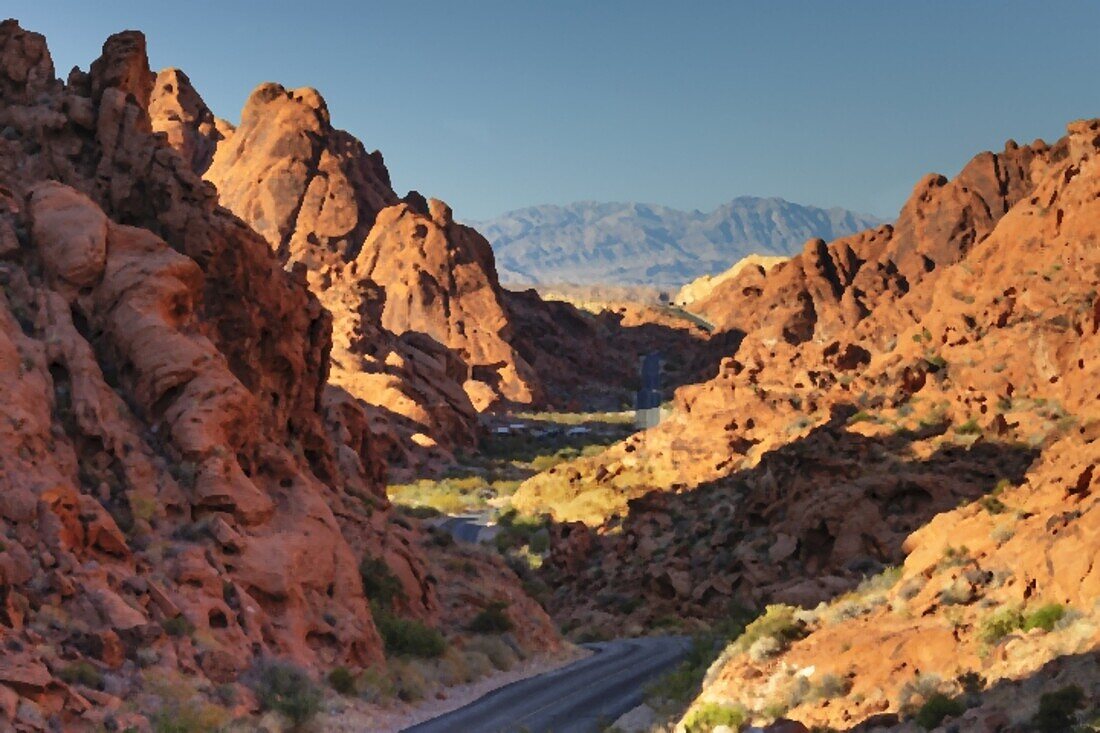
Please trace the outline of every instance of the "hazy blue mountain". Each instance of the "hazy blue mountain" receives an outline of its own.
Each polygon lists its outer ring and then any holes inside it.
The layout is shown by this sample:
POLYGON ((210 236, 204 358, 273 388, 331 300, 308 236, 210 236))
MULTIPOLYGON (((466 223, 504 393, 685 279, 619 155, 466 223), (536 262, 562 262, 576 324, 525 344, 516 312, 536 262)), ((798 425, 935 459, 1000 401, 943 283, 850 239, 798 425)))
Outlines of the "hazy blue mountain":
POLYGON ((563 206, 546 205, 514 210, 489 221, 471 222, 493 245, 502 283, 641 284, 675 287, 704 274, 721 272, 749 253, 788 255, 799 250, 807 238, 820 237, 828 240, 881 224, 880 219, 839 208, 826 209, 796 204, 777 198, 745 197, 736 198, 711 212, 683 211, 661 206, 635 203, 579 202, 563 206))

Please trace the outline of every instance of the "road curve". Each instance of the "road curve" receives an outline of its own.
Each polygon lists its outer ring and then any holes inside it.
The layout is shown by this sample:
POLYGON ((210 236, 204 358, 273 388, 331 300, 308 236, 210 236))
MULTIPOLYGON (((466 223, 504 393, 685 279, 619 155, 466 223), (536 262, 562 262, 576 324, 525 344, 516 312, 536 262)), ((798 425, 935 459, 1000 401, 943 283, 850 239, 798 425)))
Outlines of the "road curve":
POLYGON ((406 729, 404 733, 549 733, 595 733, 641 702, 645 683, 676 665, 684 656, 690 644, 688 637, 669 637, 625 639, 584 645, 596 652, 592 656, 557 670, 513 683, 498 689, 455 711, 406 729))

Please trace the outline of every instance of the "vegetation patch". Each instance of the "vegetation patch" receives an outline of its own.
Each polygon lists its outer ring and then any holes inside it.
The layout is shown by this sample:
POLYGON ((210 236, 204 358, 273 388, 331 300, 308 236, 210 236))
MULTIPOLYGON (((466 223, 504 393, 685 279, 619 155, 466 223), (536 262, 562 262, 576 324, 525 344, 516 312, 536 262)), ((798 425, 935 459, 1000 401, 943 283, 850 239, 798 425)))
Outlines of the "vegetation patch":
POLYGON ((956 717, 966 711, 966 705, 961 701, 941 693, 935 693, 922 705, 914 717, 915 722, 923 728, 929 730, 939 727, 944 720, 950 717, 956 717))
POLYGON ((101 689, 103 684, 103 675, 94 665, 86 661, 82 660, 68 665, 59 670, 58 677, 68 684, 73 684, 95 689, 101 689))
POLYGON ((259 664, 253 671, 250 685, 263 709, 277 712, 284 716, 296 727, 302 726, 316 715, 321 709, 322 692, 305 671, 290 662, 278 660, 268 660, 259 664))
POLYGON ((1076 722, 1076 713, 1085 703, 1085 694, 1081 687, 1076 685, 1072 685, 1041 695, 1038 710, 1032 718, 1031 723, 1039 733, 1058 733, 1071 730, 1076 722))
POLYGON ((338 666, 330 671, 327 678, 330 685, 335 691, 342 695, 349 696, 355 693, 356 689, 356 681, 355 677, 346 667, 338 666))
POLYGON ((507 602, 495 601, 478 613, 469 625, 470 630, 477 633, 495 634, 504 633, 511 630, 514 626, 506 611, 507 602))
POLYGON ((367 554, 363 558, 360 563, 359 570, 363 586, 364 593, 371 602, 384 609, 391 609, 395 599, 404 595, 403 589, 399 580, 393 573, 385 561, 367 554))
POLYGON ((446 649, 446 641, 440 632, 414 619, 401 618, 386 610, 373 606, 375 624, 383 639, 387 652, 393 654, 429 658, 441 657, 446 649))
POLYGON ((692 709, 684 720, 684 728, 687 733, 709 733, 719 726, 726 726, 737 731, 745 722, 748 716, 746 710, 739 706, 730 706, 713 703, 706 703, 692 709))
POLYGON ((744 632, 735 643, 738 650, 746 651, 753 647, 763 640, 772 640, 779 643, 780 648, 787 646, 790 642, 803 637, 806 633, 805 624, 796 617, 798 608, 783 604, 768 605, 764 613, 758 618, 746 626, 744 632))
POLYGON ((1001 609, 982 621, 979 630, 979 639, 988 644, 995 644, 1008 635, 1018 630, 1029 631, 1033 629, 1041 629, 1048 632, 1053 630, 1058 622, 1066 616, 1066 608, 1059 604, 1046 604, 1028 612, 1015 607, 1001 609))

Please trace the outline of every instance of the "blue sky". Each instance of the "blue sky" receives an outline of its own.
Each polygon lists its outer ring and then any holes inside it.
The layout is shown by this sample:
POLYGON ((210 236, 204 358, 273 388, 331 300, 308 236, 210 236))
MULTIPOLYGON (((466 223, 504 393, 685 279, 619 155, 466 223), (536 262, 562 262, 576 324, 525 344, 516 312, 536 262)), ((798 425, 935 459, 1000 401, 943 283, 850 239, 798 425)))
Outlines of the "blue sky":
POLYGON ((585 200, 630 200, 706 210, 737 195, 781 196, 794 201, 893 216, 921 174, 932 171, 953 175, 976 151, 1001 147, 1005 140, 1057 139, 1070 119, 1100 115, 1100 78, 1094 62, 1095 35, 1100 26, 1100 3, 930 0, 915 1, 693 2, 496 2, 206 2, 8 0, 0 12, 47 36, 60 77, 75 64, 87 69, 109 32, 136 27, 147 34, 153 67, 183 67, 216 114, 235 121, 250 90, 262 81, 317 87, 327 99, 334 122, 383 152, 399 194, 411 188, 449 201, 461 219, 479 219, 527 205, 585 200))

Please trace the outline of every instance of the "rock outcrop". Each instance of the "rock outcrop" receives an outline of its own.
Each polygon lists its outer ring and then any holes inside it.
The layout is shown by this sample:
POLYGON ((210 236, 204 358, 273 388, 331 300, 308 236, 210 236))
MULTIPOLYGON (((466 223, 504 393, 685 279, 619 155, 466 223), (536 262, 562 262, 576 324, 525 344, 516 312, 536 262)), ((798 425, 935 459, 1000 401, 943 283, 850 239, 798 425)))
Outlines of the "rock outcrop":
POLYGON ((712 306, 705 305, 715 291, 722 285, 738 276, 743 271, 751 267, 756 271, 752 274, 760 276, 789 258, 781 256, 768 256, 752 254, 741 259, 728 269, 715 275, 703 275, 681 287, 672 300, 675 305, 707 312, 712 306))
MULTIPOLYGON (((147 724, 135 710, 152 710, 147 681, 156 673, 237 687, 243 712, 255 701, 237 681, 258 659, 287 658, 318 674, 339 664, 354 668, 383 663, 384 651, 359 574, 363 555, 382 557, 402 586, 400 611, 453 634, 472 610, 448 602, 462 585, 457 578, 433 575, 443 552, 410 520, 396 518, 383 494, 384 447, 370 435, 368 414, 329 383, 331 317, 308 288, 302 271, 287 272, 264 238, 218 204, 215 188, 198 178, 211 119, 187 96, 175 109, 178 125, 154 129, 148 110, 155 85, 141 33, 127 31, 110 37, 88 73, 74 69, 66 83, 56 80, 45 39, 8 20, 0 24, 0 376, 6 414, 0 424, 0 667, 0 720, 17 730, 123 728, 147 724)), ((514 599, 522 644, 555 644, 553 628, 501 563, 486 561, 487 590, 514 599)))
MULTIPOLYGON (((371 428, 393 462, 422 471, 445 464, 455 450, 471 449, 477 438, 477 413, 510 405, 570 406, 607 392, 616 410, 627 399, 637 356, 645 350, 670 347, 656 336, 623 335, 614 324, 597 322, 568 305, 545 303, 533 293, 508 293, 498 283, 492 248, 478 232, 457 222, 446 204, 411 192, 399 200, 379 152, 368 153, 358 140, 332 126, 325 102, 314 89, 287 90, 277 84, 261 84, 245 104, 239 129, 222 135, 211 164, 193 168, 217 186, 221 202, 257 229, 287 268, 301 267, 309 286, 335 318, 332 381, 369 406, 371 428)), ((153 89, 153 109, 170 111, 171 119, 156 122, 157 127, 176 132, 168 140, 190 159, 212 139, 208 127, 174 122, 212 118, 186 79, 169 71, 153 89)), ((670 330, 670 340, 691 353, 699 340, 670 330)))
MULTIPOLYGON (((1097 459, 1096 277, 1100 267, 1093 193, 1099 180, 1096 122, 1081 122, 1055 145, 1007 146, 1005 154, 979 156, 953 183, 931 177, 919 186, 896 225, 831 243, 810 242, 802 254, 757 279, 759 292, 732 311, 747 334, 711 381, 679 390, 671 419, 594 457, 563 464, 522 484, 513 503, 528 513, 548 512, 571 529, 553 536, 547 577, 561 588, 550 605, 578 633, 645 626, 657 618, 676 616, 691 624, 723 617, 731 603, 757 607, 781 601, 810 607, 854 589, 861 579, 904 561, 907 574, 927 575, 927 558, 951 546, 983 547, 980 568, 1007 567, 1026 581, 995 597, 1000 602, 1057 602, 1091 610, 1096 593, 1066 593, 1064 583, 1090 585, 1090 570, 1071 564, 1069 546, 1082 551, 1090 542, 1092 465, 1097 459), (1015 515, 1036 550, 1022 565, 987 540, 971 542, 968 532, 987 532, 1015 515), (1002 493, 1017 485, 1024 515, 1013 513, 1002 493), (917 537, 928 538, 924 558, 910 569, 917 537), (928 530, 959 524, 959 536, 928 530)), ((909 667, 954 676, 955 655, 921 656, 918 630, 898 619, 898 637, 914 640, 909 667)), ((849 726, 872 708, 830 701, 829 711, 805 721, 849 726)), ((928 625, 950 626, 942 608, 928 625)), ((853 653, 874 657, 872 648, 860 644, 853 653)))

